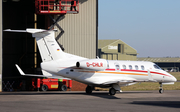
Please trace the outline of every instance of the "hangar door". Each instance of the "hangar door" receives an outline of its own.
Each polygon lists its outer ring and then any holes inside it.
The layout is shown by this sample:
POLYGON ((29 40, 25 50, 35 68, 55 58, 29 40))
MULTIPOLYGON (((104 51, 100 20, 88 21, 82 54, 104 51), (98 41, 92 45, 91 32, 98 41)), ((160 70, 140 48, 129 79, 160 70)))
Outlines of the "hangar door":
MULTIPOLYGON (((35 42, 34 38, 32 38, 31 34, 23 33, 3 32, 3 53, 2 51, 3 59, 3 69, 2 76, 3 82, 2 86, 3 91, 9 91, 9 88, 5 87, 7 86, 13 86, 13 88, 18 88, 19 84, 23 81, 24 81, 28 80, 24 77, 20 76, 14 64, 18 64, 26 73, 34 73, 38 72, 39 64, 41 61, 41 59, 38 53, 39 52, 35 50, 35 42)), ((33 13, 35 13, 34 0, 3 0, 3 29, 15 29, 24 30, 27 28, 36 28, 34 27, 40 28, 44 28, 45 18, 44 20, 45 17, 41 15, 38 15, 38 17, 33 13)))

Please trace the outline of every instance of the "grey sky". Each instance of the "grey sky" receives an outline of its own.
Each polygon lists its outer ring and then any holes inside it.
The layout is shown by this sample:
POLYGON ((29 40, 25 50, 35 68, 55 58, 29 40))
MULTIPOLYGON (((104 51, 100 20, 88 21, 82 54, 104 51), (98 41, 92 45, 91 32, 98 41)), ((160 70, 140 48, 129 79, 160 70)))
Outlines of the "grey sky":
POLYGON ((169 56, 174 57, 180 56, 180 0, 99 0, 99 39, 120 39, 136 49, 139 54, 138 57, 165 57, 169 56))

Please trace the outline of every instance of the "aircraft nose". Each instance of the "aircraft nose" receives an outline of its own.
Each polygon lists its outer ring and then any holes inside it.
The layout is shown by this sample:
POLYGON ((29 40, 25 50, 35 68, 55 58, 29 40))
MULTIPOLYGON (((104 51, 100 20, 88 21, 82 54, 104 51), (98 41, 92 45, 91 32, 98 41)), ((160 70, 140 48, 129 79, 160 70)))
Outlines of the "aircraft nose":
POLYGON ((176 82, 177 80, 174 76, 168 73, 169 77, 170 75, 171 77, 169 80, 172 82, 176 82))
POLYGON ((172 81, 175 82, 178 80, 173 76, 172 81))

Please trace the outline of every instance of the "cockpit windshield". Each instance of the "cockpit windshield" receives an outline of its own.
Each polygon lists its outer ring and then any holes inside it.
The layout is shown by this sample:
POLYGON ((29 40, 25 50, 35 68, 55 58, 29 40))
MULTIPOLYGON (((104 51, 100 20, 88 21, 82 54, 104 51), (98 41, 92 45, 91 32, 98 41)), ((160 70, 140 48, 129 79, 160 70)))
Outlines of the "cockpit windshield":
POLYGON ((159 66, 155 64, 154 67, 156 69, 158 69, 162 70, 159 66))

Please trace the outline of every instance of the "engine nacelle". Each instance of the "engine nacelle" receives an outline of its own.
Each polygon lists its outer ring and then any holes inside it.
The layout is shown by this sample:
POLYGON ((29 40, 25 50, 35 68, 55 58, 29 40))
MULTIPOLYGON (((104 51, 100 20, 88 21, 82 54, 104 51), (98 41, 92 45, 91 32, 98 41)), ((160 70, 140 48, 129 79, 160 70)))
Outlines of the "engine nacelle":
POLYGON ((81 68, 93 70, 95 70, 100 71, 98 70, 103 70, 107 69, 107 60, 103 59, 88 59, 90 60, 86 60, 80 61, 76 63, 76 67, 81 68))

